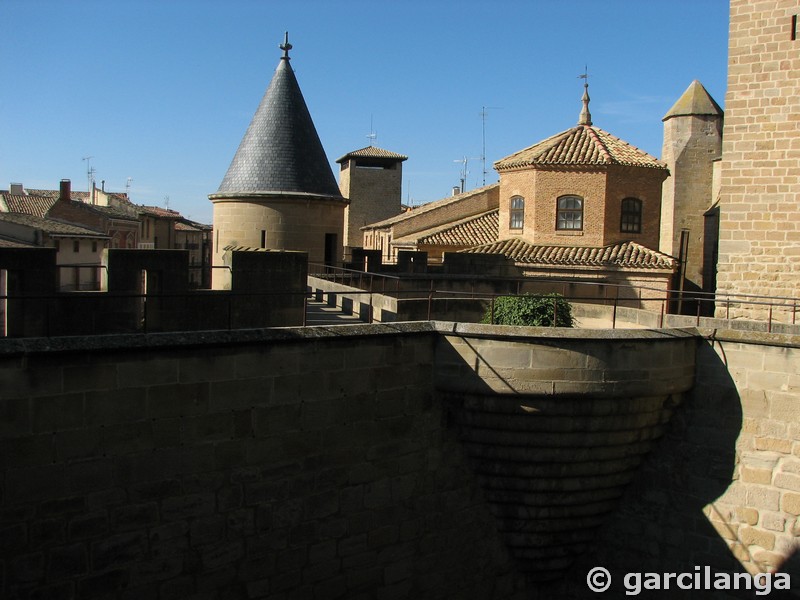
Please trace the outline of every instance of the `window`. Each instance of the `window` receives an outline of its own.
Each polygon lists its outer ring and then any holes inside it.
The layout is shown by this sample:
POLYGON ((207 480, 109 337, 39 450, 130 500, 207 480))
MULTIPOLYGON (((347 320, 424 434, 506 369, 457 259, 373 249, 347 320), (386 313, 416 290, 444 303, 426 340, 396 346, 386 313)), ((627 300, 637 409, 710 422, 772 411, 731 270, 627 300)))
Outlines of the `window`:
POLYGON ((80 241, 78 240, 74 240, 73 243, 73 252, 76 253, 80 251, 80 241))
POLYGON ((510 220, 509 227, 512 229, 522 229, 524 224, 524 198, 517 196, 511 197, 510 208, 510 220))
POLYGON ((92 241, 92 252, 95 253, 96 253, 98 249, 98 245, 96 241, 92 241))
POLYGON ((557 199, 557 215, 556 230, 576 230, 578 231, 583 229, 583 199, 577 196, 564 196, 557 199))
POLYGON ((634 198, 625 198, 621 204, 621 218, 620 231, 624 233, 641 233, 642 223, 642 201, 634 198))

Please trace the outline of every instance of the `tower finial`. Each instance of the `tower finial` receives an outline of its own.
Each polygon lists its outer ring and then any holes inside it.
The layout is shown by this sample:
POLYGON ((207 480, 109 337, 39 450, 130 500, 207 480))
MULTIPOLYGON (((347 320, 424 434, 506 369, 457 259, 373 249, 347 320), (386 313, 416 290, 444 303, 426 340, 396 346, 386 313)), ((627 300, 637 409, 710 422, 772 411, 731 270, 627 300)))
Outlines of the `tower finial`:
POLYGON ((584 92, 582 98, 583 106, 579 118, 578 124, 590 126, 592 125, 591 114, 589 110, 589 104, 590 98, 588 94, 588 67, 585 66, 584 74, 577 76, 581 79, 584 79, 584 92))
POLYGON ((289 31, 285 32, 284 42, 278 47, 285 52, 282 58, 286 60, 290 60, 289 54, 289 50, 291 50, 293 46, 289 43, 288 38, 288 32, 289 31))

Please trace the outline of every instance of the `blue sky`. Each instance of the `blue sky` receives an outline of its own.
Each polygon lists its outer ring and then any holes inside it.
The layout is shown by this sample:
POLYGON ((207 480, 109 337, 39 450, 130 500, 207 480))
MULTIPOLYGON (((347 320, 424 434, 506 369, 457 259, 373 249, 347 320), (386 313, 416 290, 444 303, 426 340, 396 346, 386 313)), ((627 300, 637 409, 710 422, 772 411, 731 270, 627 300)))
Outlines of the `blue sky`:
POLYGON ((698 79, 723 107, 726 82, 728 3, 723 0, 672 0, 668 3, 637 0, 368 0, 135 0, 3 0, 0 4, 0 82, 0 189, 18 181, 29 188, 57 189, 60 178, 71 178, 74 190, 87 190, 87 161, 109 191, 124 191, 129 177, 133 202, 170 207, 198 221, 211 223, 212 207, 206 196, 216 191, 279 61, 283 32, 289 30, 292 64, 337 179, 336 157, 368 145, 371 128, 377 135, 375 145, 410 156, 404 164, 403 200, 415 205, 445 197, 458 182, 467 157, 467 189, 482 185, 483 106, 485 110, 486 183, 497 181, 492 162, 576 124, 581 107, 582 73, 588 65, 593 124, 658 157, 661 153, 663 115, 694 79, 698 79))

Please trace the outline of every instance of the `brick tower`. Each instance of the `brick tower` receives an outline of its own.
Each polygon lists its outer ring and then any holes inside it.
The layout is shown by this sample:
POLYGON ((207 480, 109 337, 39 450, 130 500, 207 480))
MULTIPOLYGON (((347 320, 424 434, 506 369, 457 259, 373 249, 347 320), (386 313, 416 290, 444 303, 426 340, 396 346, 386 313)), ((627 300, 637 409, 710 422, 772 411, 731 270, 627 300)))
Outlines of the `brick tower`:
POLYGON ((664 128, 662 159, 668 166, 671 176, 664 181, 662 189, 662 206, 660 240, 660 251, 686 261, 682 268, 683 280, 675 283, 678 288, 690 291, 714 291, 703 279, 704 223, 704 213, 717 198, 712 198, 714 162, 720 158, 722 150, 723 111, 700 83, 695 79, 663 118, 664 128))

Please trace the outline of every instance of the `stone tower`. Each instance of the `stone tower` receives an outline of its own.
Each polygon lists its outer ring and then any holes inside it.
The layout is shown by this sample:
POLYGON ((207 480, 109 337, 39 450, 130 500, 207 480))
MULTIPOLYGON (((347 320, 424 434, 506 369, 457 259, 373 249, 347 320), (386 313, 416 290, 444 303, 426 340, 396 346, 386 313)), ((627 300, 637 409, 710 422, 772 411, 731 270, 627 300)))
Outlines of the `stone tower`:
POLYGON ((372 146, 367 147, 349 153, 336 160, 340 165, 339 186, 342 195, 350 201, 345 211, 344 243, 346 255, 354 247, 363 247, 363 233, 360 228, 371 223, 382 221, 401 213, 402 164, 408 157, 372 146))
MULTIPOLYGON (((750 294, 793 297, 800 295, 800 135, 797 118, 800 113, 800 80, 797 75, 800 46, 800 8, 795 0, 769 0, 758 2, 746 0, 730 0, 728 74, 721 168, 719 257, 717 279, 717 294, 750 294)), ((749 318, 766 317, 767 307, 731 304, 730 315, 749 318)), ((718 300, 717 311, 723 317, 726 312, 726 306, 718 300)))
POLYGON ((722 141, 723 111, 700 83, 695 79, 663 118, 664 128, 662 158, 672 175, 664 181, 662 191, 662 208, 660 242, 660 251, 685 260, 682 287, 680 281, 676 282, 677 286, 688 291, 715 291, 703 279, 704 213, 716 199, 712 197, 714 163, 721 157, 722 141))
MULTIPOLYGON (((208 196, 214 205, 213 266, 225 266, 230 247, 302 251, 308 252, 309 262, 333 264, 341 260, 343 222, 346 201, 341 194, 290 64, 288 34, 282 46, 283 56, 217 192, 208 196)), ((229 286, 229 276, 225 269, 214 269, 213 287, 218 290, 229 286)))

